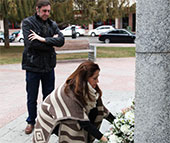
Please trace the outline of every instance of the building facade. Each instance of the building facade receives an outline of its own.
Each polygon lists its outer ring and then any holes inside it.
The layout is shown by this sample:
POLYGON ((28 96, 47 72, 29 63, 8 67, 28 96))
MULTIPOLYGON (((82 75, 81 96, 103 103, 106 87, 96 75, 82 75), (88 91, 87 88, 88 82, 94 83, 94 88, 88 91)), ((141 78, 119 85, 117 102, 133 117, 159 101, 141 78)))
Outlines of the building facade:
MULTIPOLYGON (((110 20, 111 19, 101 22, 102 21, 98 22, 93 22, 93 23, 88 25, 88 29, 90 30, 95 28, 101 25, 112 25, 116 28, 124 28, 130 30, 134 32, 136 31, 136 12, 135 8, 136 0, 129 0, 129 5, 130 7, 134 7, 134 10, 127 15, 124 15, 126 16, 119 18, 117 18, 110 20)), ((12 31, 16 29, 19 29, 20 28, 20 24, 16 23, 9 23, 10 32, 11 31, 12 31)), ((0 16, 0 31, 4 31, 3 26, 3 22, 1 14, 0 16)), ((97 3, 97 0, 96 1, 97 3)))

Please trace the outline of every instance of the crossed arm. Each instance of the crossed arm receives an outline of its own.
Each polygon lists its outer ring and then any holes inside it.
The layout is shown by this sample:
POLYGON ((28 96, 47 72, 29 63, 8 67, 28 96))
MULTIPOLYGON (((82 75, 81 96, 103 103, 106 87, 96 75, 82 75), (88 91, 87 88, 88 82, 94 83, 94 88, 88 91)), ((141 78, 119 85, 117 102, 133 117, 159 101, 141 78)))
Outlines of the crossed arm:
POLYGON ((39 50, 46 50, 44 51, 48 50, 54 46, 60 47, 64 45, 64 40, 65 42, 63 34, 60 32, 56 24, 53 29, 55 34, 56 33, 57 34, 52 37, 42 37, 39 33, 38 35, 38 31, 39 31, 40 34, 40 27, 38 30, 38 28, 36 29, 37 31, 35 31, 33 30, 34 25, 32 25, 32 24, 27 18, 25 21, 24 19, 22 26, 24 38, 24 42, 27 47, 32 48, 39 50))
MULTIPOLYGON (((46 39, 45 38, 40 36, 37 34, 32 30, 30 30, 31 32, 31 34, 29 34, 28 39, 31 41, 35 40, 39 40, 41 42, 46 42, 46 39)), ((57 34, 52 37, 56 38, 58 37, 58 34, 57 34)))

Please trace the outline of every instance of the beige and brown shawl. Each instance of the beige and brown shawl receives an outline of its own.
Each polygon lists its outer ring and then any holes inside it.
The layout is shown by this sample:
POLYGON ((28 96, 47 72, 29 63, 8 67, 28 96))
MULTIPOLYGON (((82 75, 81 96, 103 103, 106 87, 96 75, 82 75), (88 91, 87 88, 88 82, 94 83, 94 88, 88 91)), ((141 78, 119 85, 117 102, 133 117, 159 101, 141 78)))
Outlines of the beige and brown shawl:
MULTIPOLYGON (((91 137, 91 142, 87 141, 87 139, 88 133, 79 126, 78 121, 89 121, 88 116, 86 110, 79 101, 75 98, 74 94, 70 91, 69 96, 65 94, 64 89, 64 85, 59 87, 56 91, 54 95, 50 95, 45 99, 40 108, 35 127, 33 135, 33 142, 36 143, 48 143, 50 137, 52 133, 52 132, 57 125, 59 125, 59 135, 58 133, 59 139, 59 143, 91 143, 94 139, 95 138, 91 137)), ((103 119, 104 118, 108 116, 108 110, 104 107, 100 98, 99 98, 97 102, 97 106, 99 113, 100 114, 96 117, 95 124, 99 129, 101 123, 103 119)))

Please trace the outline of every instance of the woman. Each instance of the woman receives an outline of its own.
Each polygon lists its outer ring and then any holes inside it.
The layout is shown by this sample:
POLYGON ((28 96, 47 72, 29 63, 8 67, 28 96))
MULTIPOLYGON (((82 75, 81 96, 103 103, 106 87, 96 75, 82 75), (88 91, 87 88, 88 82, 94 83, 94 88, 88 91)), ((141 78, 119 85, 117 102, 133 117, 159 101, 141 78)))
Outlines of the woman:
POLYGON ((34 132, 33 141, 36 143, 47 143, 49 139, 51 134, 54 133, 59 136, 59 143, 65 142, 66 143, 92 143, 95 138, 102 141, 107 141, 107 138, 103 136, 103 135, 99 130, 100 125, 103 119, 104 118, 111 122, 116 118, 104 107, 101 99, 102 93, 97 83, 99 82, 98 80, 100 69, 98 65, 90 61, 86 61, 81 64, 78 67, 68 78, 65 83, 56 90, 55 95, 49 95, 44 101, 40 109, 39 114, 34 132))

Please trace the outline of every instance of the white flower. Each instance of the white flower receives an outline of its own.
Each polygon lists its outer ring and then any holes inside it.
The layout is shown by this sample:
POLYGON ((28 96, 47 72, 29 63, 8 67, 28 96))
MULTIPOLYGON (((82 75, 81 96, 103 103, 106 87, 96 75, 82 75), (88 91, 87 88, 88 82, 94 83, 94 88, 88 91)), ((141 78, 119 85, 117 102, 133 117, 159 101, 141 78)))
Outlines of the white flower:
POLYGON ((131 110, 125 113, 125 118, 131 121, 134 121, 134 114, 131 110))
POLYGON ((122 138, 120 137, 116 137, 116 139, 117 143, 122 143, 122 138))
POLYGON ((120 129, 124 134, 127 134, 129 131, 130 126, 125 124, 126 125, 122 125, 120 129))
POLYGON ((116 123, 120 122, 119 121, 119 119, 117 118, 113 121, 116 123))
POLYGON ((116 137, 117 139, 116 135, 113 134, 109 136, 109 142, 112 143, 116 143, 116 137))
POLYGON ((113 133, 111 132, 107 132, 103 134, 105 135, 104 136, 108 137, 109 136, 113 133))
POLYGON ((134 142, 134 114, 135 104, 133 101, 132 104, 129 109, 123 112, 120 112, 116 114, 116 118, 113 123, 112 125, 111 123, 109 130, 103 135, 106 136, 108 138, 108 142, 106 143, 121 143, 134 142))

